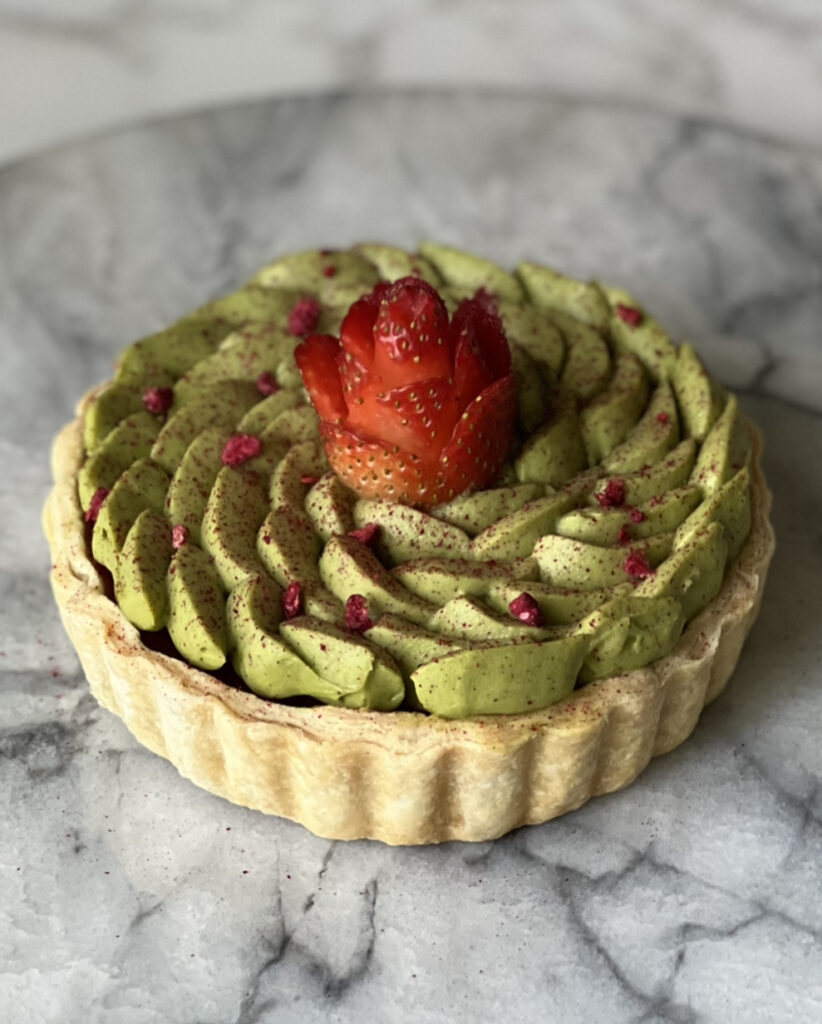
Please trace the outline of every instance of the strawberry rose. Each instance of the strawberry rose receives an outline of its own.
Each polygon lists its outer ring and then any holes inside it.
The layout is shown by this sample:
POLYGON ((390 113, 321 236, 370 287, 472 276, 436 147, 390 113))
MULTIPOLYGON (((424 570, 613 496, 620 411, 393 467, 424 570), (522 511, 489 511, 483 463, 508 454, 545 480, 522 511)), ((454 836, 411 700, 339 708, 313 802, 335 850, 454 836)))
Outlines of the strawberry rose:
POLYGON ((499 474, 508 455, 514 429, 516 398, 510 351, 500 320, 486 294, 462 301, 450 320, 443 300, 431 284, 409 276, 393 283, 381 283, 351 307, 341 326, 339 339, 330 335, 311 335, 297 347, 295 355, 307 390, 322 422, 322 434, 329 463, 343 482, 362 497, 382 498, 430 507, 468 490, 488 486, 499 474))

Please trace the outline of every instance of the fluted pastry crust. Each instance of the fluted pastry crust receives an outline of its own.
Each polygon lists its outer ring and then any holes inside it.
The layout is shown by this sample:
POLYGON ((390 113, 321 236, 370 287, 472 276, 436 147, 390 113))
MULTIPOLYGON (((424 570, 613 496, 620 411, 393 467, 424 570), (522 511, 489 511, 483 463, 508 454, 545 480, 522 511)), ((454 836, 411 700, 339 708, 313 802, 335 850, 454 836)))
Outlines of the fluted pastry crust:
POLYGON ((45 505, 44 521, 53 559, 52 584, 66 629, 77 650, 96 699, 120 717, 139 742, 168 759, 195 784, 239 804, 298 821, 320 836, 339 839, 374 838, 393 845, 493 839, 519 826, 543 822, 579 807, 593 796, 620 789, 636 779, 652 757, 672 750, 690 735, 704 706, 720 694, 736 665, 746 635, 758 613, 775 539, 768 519, 771 497, 759 467, 760 438, 753 425, 752 528, 742 553, 728 568, 721 593, 688 625, 672 654, 626 676, 590 683, 559 704, 525 714, 453 721, 406 711, 384 713, 323 706, 298 707, 270 702, 232 687, 178 659, 150 650, 105 591, 103 582, 87 548, 76 480, 83 458, 82 417, 65 427, 55 442, 51 459, 56 483, 45 505))

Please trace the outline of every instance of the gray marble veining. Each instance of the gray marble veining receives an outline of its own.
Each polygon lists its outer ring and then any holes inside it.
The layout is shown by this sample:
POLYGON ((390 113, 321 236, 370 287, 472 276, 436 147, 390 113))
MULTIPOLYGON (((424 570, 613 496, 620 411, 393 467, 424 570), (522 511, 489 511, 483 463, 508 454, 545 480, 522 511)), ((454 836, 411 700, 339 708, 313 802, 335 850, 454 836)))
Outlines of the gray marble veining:
POLYGON ((507 0, 503 3, 439 0, 205 0, 0 0, 0 161, 29 154, 55 143, 142 118, 252 98, 356 88, 494 87, 529 93, 538 90, 627 103, 746 128, 778 138, 816 144, 822 134, 822 10, 817 0, 553 0, 507 0))
POLYGON ((0 1019, 9 1022, 166 1024, 341 1021, 781 1022, 822 1020, 822 746, 817 740, 822 711, 822 472, 822 364, 819 325, 822 320, 822 154, 774 145, 699 122, 568 101, 430 92, 411 96, 315 98, 264 103, 120 132, 0 171, 0 457, 0 687, 0 1019), (37 519, 49 482, 46 447, 85 389, 106 377, 125 343, 243 280, 256 266, 291 248, 348 244, 367 237, 412 246, 424 237, 464 245, 511 265, 523 255, 630 287, 682 339, 690 339, 763 428, 779 545, 761 615, 732 682, 684 746, 651 764, 637 784, 556 821, 488 843, 409 849, 319 840, 293 824, 240 809, 198 790, 135 741, 91 699, 48 592, 48 554, 37 519))

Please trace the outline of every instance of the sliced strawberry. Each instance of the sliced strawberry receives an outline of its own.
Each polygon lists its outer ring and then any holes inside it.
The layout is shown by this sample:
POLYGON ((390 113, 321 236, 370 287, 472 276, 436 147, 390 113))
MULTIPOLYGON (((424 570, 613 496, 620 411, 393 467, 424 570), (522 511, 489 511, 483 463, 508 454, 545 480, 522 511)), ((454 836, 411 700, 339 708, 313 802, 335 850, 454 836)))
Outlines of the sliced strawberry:
POLYGON ((457 338, 454 359, 453 388, 459 410, 464 410, 476 396, 489 386, 494 379, 485 364, 475 333, 470 325, 465 325, 457 338))
POLYGON ((460 419, 441 457, 426 458, 397 446, 393 447, 374 440, 363 440, 360 435, 333 424, 322 423, 322 432, 329 464, 344 483, 362 497, 383 499, 430 507, 469 489, 486 486, 497 477, 508 455, 512 439, 516 405, 513 374, 494 383, 474 400, 460 419))
POLYGON ((499 474, 508 456, 512 442, 516 412, 516 390, 513 373, 493 383, 469 405, 458 422, 453 435, 442 452, 443 482, 448 491, 458 494, 470 488, 481 488, 492 482, 499 474))
POLYGON ((337 366, 343 394, 349 407, 365 392, 377 392, 380 388, 380 381, 369 373, 367 367, 350 351, 340 348, 337 357, 337 366))
POLYGON ((321 427, 326 453, 331 467, 344 484, 364 498, 379 498, 410 504, 437 504, 441 499, 432 485, 431 469, 416 456, 396 448, 389 448, 375 441, 364 441, 356 435, 334 424, 323 423, 321 427))
POLYGON ((449 328, 447 310, 438 293, 428 283, 416 278, 403 278, 392 285, 382 297, 373 331, 374 341, 374 354, 372 370, 389 389, 433 377, 450 375, 452 365, 448 342, 449 328))
POLYGON ((491 374, 492 379, 498 379, 508 374, 511 369, 511 355, 504 329, 491 296, 481 290, 474 298, 463 300, 455 312, 452 321, 452 331, 461 334, 466 327, 472 332, 483 362, 491 374))
POLYGON ((480 305, 483 310, 488 313, 495 316, 499 316, 497 301, 494 295, 488 291, 484 287, 480 287, 475 293, 470 301, 480 305))
POLYGON ((337 359, 340 349, 339 341, 331 335, 311 335, 297 346, 294 355, 302 376, 304 384, 321 419, 338 422, 344 419, 348 410, 343 394, 338 370, 337 359))
POLYGON ((417 278, 405 278, 392 284, 382 283, 352 306, 342 325, 340 342, 330 336, 312 335, 295 350, 305 386, 320 415, 325 449, 331 466, 344 483, 362 497, 385 499, 430 507, 469 489, 489 485, 498 476, 510 450, 516 411, 516 396, 507 341, 492 298, 482 293, 462 303, 450 324, 444 302, 431 286, 417 278))
MULTIPOLYGON (((426 462, 436 458, 444 440, 450 437, 460 413, 449 381, 435 378, 396 388, 377 399, 379 407, 378 412, 379 436, 382 441, 418 455, 426 462)), ((349 415, 348 426, 354 426, 353 416, 349 415)))
POLYGON ((391 286, 387 283, 381 282, 375 288, 352 305, 342 322, 340 330, 340 340, 342 347, 360 362, 369 366, 374 352, 373 329, 382 298, 391 286))

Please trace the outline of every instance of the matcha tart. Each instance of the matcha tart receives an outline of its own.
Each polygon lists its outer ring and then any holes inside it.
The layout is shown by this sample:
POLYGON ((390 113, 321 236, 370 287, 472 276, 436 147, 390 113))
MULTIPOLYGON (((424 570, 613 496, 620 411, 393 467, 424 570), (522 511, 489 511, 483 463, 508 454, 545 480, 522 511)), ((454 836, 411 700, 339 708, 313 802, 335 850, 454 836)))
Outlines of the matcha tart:
POLYGON ((628 293, 526 262, 510 272, 478 256, 428 243, 415 253, 377 244, 292 254, 264 268, 245 286, 125 350, 112 380, 88 395, 53 445, 54 488, 44 509, 56 599, 95 696, 145 744, 197 784, 236 803, 289 818, 328 838, 375 838, 394 845, 486 839, 555 817, 633 781, 652 758, 681 744, 730 677, 758 609, 774 542, 757 432, 687 344, 677 345, 628 293))

